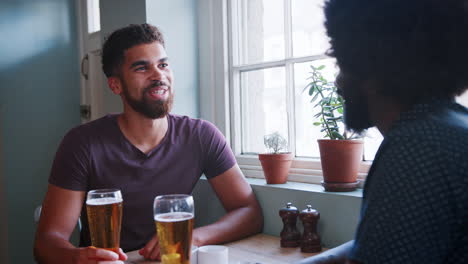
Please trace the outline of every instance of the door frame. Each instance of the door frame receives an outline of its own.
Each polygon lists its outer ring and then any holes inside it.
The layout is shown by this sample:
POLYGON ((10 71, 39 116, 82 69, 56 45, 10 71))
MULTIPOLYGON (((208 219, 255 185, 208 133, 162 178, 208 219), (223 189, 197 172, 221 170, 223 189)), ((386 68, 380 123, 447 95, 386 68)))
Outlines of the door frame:
POLYGON ((103 74, 100 70, 92 74, 90 71, 91 68, 96 69, 96 68, 100 69, 100 63, 98 67, 91 67, 90 63, 90 56, 100 56, 100 52, 102 45, 101 30, 90 34, 88 32, 88 7, 87 9, 88 0, 75 0, 77 24, 79 59, 80 65, 80 103, 81 107, 80 112, 89 108, 90 111, 89 118, 81 118, 81 123, 86 123, 103 115, 103 90, 96 88, 104 84, 103 74))

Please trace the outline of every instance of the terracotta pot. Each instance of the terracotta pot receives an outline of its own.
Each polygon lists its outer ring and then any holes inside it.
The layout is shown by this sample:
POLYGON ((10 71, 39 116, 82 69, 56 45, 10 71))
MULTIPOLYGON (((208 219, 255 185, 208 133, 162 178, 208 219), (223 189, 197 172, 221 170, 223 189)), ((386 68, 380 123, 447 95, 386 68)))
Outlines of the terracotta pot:
POLYGON ((278 154, 259 154, 259 159, 261 163, 267 183, 270 184, 282 184, 286 183, 288 177, 289 169, 291 165, 293 158, 293 153, 280 153, 278 154))
POLYGON ((320 151, 322 168, 324 180, 324 186, 327 191, 347 191, 354 190, 358 185, 357 176, 360 164, 362 160, 363 146, 363 140, 336 140, 322 139, 318 141, 320 151), (327 189, 327 182, 329 188, 327 189), (341 190, 339 186, 343 187, 341 190))

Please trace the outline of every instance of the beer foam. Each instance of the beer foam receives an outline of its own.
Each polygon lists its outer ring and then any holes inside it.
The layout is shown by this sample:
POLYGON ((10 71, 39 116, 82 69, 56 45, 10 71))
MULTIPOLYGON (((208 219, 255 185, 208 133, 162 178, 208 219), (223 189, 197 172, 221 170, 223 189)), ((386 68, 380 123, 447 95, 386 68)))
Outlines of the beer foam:
POLYGON ((154 220, 160 222, 177 222, 187 220, 194 218, 194 214, 193 213, 183 212, 173 212, 169 213, 159 214, 154 216, 154 220))
POLYGON ((120 198, 104 197, 106 198, 98 198, 87 200, 86 203, 88 205, 104 205, 118 203, 122 202, 124 201, 120 198))

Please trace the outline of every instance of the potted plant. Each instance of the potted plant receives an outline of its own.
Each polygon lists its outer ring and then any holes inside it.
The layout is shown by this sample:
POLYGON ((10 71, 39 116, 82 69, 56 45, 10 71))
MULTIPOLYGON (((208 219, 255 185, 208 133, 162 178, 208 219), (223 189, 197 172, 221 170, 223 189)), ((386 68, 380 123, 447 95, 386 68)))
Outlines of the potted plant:
POLYGON ((287 140, 283 137, 277 132, 264 136, 264 144, 269 153, 259 154, 259 159, 261 163, 267 183, 268 184, 281 184, 286 183, 288 176, 289 169, 291 165, 293 158, 293 154, 290 152, 280 152, 283 150, 287 150, 288 146, 287 140))
POLYGON ((311 65, 311 72, 310 81, 304 90, 308 90, 308 94, 312 97, 311 101, 319 111, 313 116, 319 120, 313 123, 316 126, 320 126, 325 139, 318 139, 322 169, 324 179, 322 183, 326 191, 350 191, 355 190, 359 183, 357 180, 357 175, 360 163, 362 159, 363 145, 363 140, 356 140, 354 133, 350 133, 345 129, 343 121, 343 110, 344 100, 337 92, 337 88, 334 83, 326 80, 321 72, 326 67, 322 65, 318 67, 311 65))

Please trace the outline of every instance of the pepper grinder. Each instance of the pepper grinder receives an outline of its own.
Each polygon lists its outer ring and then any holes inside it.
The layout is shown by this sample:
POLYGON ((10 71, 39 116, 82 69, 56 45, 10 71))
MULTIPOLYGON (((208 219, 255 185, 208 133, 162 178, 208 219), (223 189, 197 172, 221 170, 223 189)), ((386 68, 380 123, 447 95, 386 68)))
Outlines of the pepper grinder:
POLYGON ((318 211, 314 209, 313 210, 311 205, 307 205, 307 208, 301 211, 300 216, 299 216, 302 222, 304 227, 304 231, 301 240, 301 251, 307 253, 320 252, 322 249, 319 235, 317 233, 317 225, 320 215, 318 211))
POLYGON ((281 247, 298 247, 300 243, 300 234, 296 226, 297 219, 299 212, 297 208, 292 205, 289 201, 284 209, 283 207, 279 212, 280 217, 282 218, 283 224, 283 228, 280 234, 281 240, 281 247))

